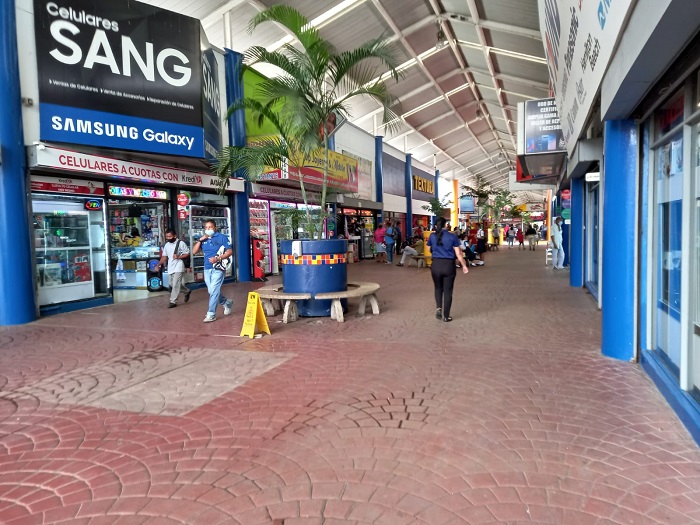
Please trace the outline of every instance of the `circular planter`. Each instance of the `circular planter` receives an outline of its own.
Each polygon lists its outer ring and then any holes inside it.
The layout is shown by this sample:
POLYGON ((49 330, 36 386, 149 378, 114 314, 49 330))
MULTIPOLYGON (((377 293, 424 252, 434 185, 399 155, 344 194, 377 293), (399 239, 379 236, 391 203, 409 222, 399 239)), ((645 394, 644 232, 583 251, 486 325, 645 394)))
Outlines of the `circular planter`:
MULTIPOLYGON (((343 291, 347 289, 347 240, 331 239, 333 240, 308 240, 302 241, 302 256, 293 256, 293 243, 298 241, 286 240, 282 241, 280 250, 284 291, 291 293, 309 293, 313 296, 317 293, 343 291)), ((298 314, 305 317, 330 317, 331 300, 297 300, 298 314)), ((343 300, 343 309, 347 310, 347 300, 343 300)))

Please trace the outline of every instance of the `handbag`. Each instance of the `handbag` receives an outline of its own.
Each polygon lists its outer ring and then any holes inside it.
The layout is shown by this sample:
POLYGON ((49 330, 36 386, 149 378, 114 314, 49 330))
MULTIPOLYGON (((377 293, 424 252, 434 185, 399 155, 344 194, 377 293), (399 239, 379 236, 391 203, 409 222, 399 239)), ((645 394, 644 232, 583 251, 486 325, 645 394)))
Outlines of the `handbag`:
MULTIPOLYGON (((228 258, 223 258, 213 264, 213 268, 217 270, 223 271, 225 272, 230 266, 232 262, 230 257, 228 258)), ((226 250, 224 245, 221 245, 217 252, 217 256, 221 256, 226 250)))

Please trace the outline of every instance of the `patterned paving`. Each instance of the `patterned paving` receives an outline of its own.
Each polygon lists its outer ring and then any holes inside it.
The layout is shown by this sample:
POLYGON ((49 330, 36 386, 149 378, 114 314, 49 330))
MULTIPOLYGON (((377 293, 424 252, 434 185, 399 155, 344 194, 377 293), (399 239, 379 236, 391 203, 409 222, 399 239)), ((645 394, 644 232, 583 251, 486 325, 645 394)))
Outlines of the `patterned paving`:
POLYGON ((489 255, 487 265, 458 278, 452 324, 434 320, 429 272, 365 262, 350 266, 351 278, 380 282, 381 315, 357 318, 352 311, 344 324, 309 318, 287 326, 271 318, 272 335, 252 340, 237 337, 242 322, 245 292, 255 285, 230 286, 237 303, 233 315, 206 326, 200 322, 207 305, 204 291, 194 292, 190 303, 169 311, 165 297, 52 317, 27 326, 0 329, 0 524, 277 524, 669 524, 700 524, 700 451, 639 366, 600 357, 600 315, 589 296, 567 286, 568 274, 544 270, 542 253, 503 251, 489 255))

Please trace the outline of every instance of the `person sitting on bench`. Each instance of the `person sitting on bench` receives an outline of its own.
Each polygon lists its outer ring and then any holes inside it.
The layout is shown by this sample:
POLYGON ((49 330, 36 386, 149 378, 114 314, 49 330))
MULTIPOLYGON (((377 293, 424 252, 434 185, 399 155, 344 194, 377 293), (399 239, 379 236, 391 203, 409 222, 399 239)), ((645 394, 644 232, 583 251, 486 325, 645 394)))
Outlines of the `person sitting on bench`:
POLYGON ((407 259, 407 257, 420 256, 424 256, 424 242, 421 237, 417 236, 413 238, 413 244, 404 248, 401 260, 396 266, 404 266, 407 259))

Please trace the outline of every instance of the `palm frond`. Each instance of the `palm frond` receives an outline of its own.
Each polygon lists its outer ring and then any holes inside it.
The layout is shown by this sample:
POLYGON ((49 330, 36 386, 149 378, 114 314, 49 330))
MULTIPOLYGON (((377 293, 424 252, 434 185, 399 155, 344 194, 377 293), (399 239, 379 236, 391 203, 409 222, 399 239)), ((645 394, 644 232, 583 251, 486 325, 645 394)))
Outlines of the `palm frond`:
POLYGON ((278 52, 269 52, 266 48, 259 46, 251 46, 245 53, 245 59, 246 63, 249 67, 257 63, 264 63, 273 65, 284 71, 287 75, 294 76, 296 69, 295 65, 285 54, 278 52))
POLYGON ((297 10, 292 7, 283 5, 274 5, 257 14, 251 21, 249 25, 249 32, 252 33, 256 27, 265 22, 273 22, 281 25, 292 33, 308 53, 319 41, 320 37, 317 29, 310 25, 308 19, 297 10))
POLYGON ((339 84, 345 76, 349 74, 363 62, 372 59, 376 59, 387 68, 393 79, 398 82, 400 74, 397 70, 398 64, 389 42, 385 38, 381 37, 365 43, 355 49, 344 52, 332 57, 331 62, 330 71, 334 84, 339 84))
POLYGON ((229 146, 224 148, 218 153, 215 171, 218 177, 222 179, 227 179, 234 176, 240 176, 249 181, 255 181, 268 169, 283 169, 284 160, 290 155, 290 149, 285 141, 268 138, 258 140, 252 144, 244 146, 229 146))

